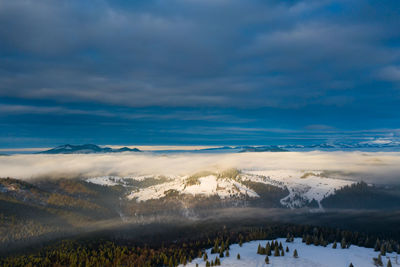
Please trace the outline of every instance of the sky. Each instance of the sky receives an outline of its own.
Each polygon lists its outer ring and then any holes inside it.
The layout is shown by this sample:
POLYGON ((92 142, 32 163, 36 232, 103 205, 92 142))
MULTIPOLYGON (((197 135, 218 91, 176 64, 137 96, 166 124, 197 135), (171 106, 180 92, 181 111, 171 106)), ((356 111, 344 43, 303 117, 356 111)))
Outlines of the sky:
POLYGON ((150 0, 146 1, 100 0, 0 0, 0 148, 19 147, 48 147, 68 143, 167 145, 237 145, 295 144, 344 140, 351 142, 376 139, 400 139, 400 4, 398 0, 390 1, 347 0, 343 1, 317 0, 289 1, 201 0, 150 0))

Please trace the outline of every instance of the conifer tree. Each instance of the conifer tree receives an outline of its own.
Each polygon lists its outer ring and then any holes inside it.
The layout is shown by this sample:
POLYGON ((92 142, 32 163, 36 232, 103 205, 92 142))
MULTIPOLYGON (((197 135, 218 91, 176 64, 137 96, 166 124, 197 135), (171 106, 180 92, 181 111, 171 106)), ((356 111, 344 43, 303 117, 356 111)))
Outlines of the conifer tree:
POLYGON ((228 257, 230 256, 229 250, 226 250, 225 256, 228 257))
POLYGON ((168 266, 170 267, 174 267, 174 264, 172 256, 171 256, 169 260, 169 262, 168 266))
POLYGON ((337 248, 337 244, 336 240, 333 244, 332 248, 335 249, 337 248))
POLYGON ((285 254, 283 248, 281 251, 281 256, 284 256, 285 254))
POLYGON ((390 241, 387 245, 386 250, 388 253, 392 253, 393 251, 393 249, 391 244, 390 241))
POLYGON ((205 252, 203 257, 204 261, 207 261, 208 260, 208 256, 206 252, 205 252))
POLYGON ((346 241, 344 237, 343 236, 341 243, 341 248, 344 249, 346 248, 346 241))
POLYGON ((380 250, 381 255, 384 256, 386 255, 386 249, 384 244, 382 244, 380 250))
POLYGON ((276 246, 274 250, 274 256, 280 256, 279 250, 277 246, 276 246))
POLYGON ((294 258, 298 258, 298 254, 297 249, 295 249, 293 255, 294 258))
POLYGON ((221 250, 219 254, 219 255, 221 258, 224 257, 224 254, 222 250, 221 250))
POLYGON ((387 267, 392 267, 392 264, 390 258, 387 263, 387 267))
POLYGON ((269 259, 268 254, 265 258, 265 263, 268 264, 269 264, 269 259))
POLYGON ((383 264, 381 254, 380 255, 379 253, 377 262, 379 266, 383 266, 383 264))
POLYGON ((257 254, 261 254, 261 246, 259 243, 257 250, 257 254))
POLYGON ((381 247, 379 238, 378 238, 375 243, 374 250, 375 251, 379 251, 381 247))
POLYGON ((310 245, 312 243, 312 239, 310 235, 307 235, 306 238, 306 245, 310 245))
POLYGON ((362 246, 367 247, 369 246, 369 237, 367 236, 364 242, 364 245, 362 246))
POLYGON ((266 246, 266 255, 271 256, 271 247, 269 241, 266 246))
POLYGON ((210 267, 210 262, 208 260, 206 263, 206 267, 210 267))
POLYGON ((289 249, 287 245, 286 248, 286 252, 289 252, 289 249))
POLYGON ((240 260, 240 254, 238 252, 237 257, 237 259, 240 260))
POLYGON ((290 236, 289 232, 287 233, 286 242, 290 242, 290 236))
POLYGON ((323 236, 321 232, 319 239, 319 244, 323 246, 325 242, 323 236))
POLYGON ((319 240, 317 236, 314 236, 313 239, 313 243, 315 246, 319 246, 320 245, 319 240))
POLYGON ((350 263, 349 267, 354 267, 352 263, 350 263))

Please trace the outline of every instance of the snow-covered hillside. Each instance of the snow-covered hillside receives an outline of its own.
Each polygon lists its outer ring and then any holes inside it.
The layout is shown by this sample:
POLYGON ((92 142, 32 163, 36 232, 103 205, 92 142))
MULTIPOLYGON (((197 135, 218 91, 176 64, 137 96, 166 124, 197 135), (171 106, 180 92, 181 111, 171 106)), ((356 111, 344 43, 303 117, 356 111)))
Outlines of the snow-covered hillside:
POLYGON ((160 176, 151 176, 153 175, 124 177, 110 176, 96 177, 85 180, 88 182, 108 186, 121 185, 130 189, 132 191, 126 197, 131 200, 134 199, 139 202, 154 199, 159 199, 166 196, 172 192, 179 194, 185 194, 195 196, 217 196, 221 199, 238 198, 244 197, 249 198, 259 198, 260 194, 247 183, 247 182, 270 185, 286 190, 290 193, 279 201, 283 206, 291 208, 298 208, 306 206, 314 201, 322 210, 321 201, 325 198, 333 194, 336 190, 348 185, 352 185, 353 181, 329 177, 321 171, 272 170, 230 170, 219 173, 204 172, 193 175, 173 176, 162 176, 164 180, 160 180, 160 176), (139 187, 132 186, 132 181, 143 181, 150 178, 160 182, 145 186, 139 187))
MULTIPOLYGON (((286 243, 284 238, 280 238, 276 240, 282 243, 284 248, 288 247, 289 251, 283 256, 276 257, 274 256, 269 256, 269 260, 270 264, 265 264, 265 255, 261 255, 257 254, 257 248, 260 243, 263 247, 268 240, 253 241, 243 244, 241 248, 237 243, 230 246, 230 256, 226 257, 220 258, 221 266, 237 267, 248 266, 257 266, 286 267, 290 266, 303 267, 348 267, 351 263, 356 267, 362 267, 375 266, 372 258, 377 257, 379 253, 370 248, 365 248, 351 245, 349 249, 343 249, 339 248, 333 249, 331 243, 326 247, 321 246, 307 245, 301 242, 301 238, 295 238, 294 243, 286 243), (298 258, 293 258, 293 253, 296 248, 298 254, 298 258), (237 254, 240 254, 240 259, 237 259, 237 254)), ((388 257, 391 260, 392 266, 400 266, 400 259, 397 259, 397 253, 387 253, 386 256, 382 256, 383 267, 387 265, 388 257)), ((206 266, 206 262, 202 259, 198 258, 185 265, 189 267, 202 266, 206 266)), ((214 260, 218 254, 211 254, 211 249, 207 249, 208 261, 214 260)))
POLYGON ((131 199, 135 198, 139 201, 143 201, 160 198, 166 196, 167 192, 172 192, 169 190, 176 190, 181 194, 185 194, 207 196, 217 195, 222 199, 247 195, 254 198, 259 197, 257 193, 245 186, 241 183, 233 179, 225 178, 219 178, 215 175, 210 175, 203 177, 199 177, 194 184, 188 184, 188 177, 180 177, 173 180, 174 181, 153 186, 140 190, 137 192, 133 192, 127 197, 131 199))
POLYGON ((316 201, 320 208, 322 208, 320 202, 325 198, 335 193, 335 190, 339 189, 347 185, 353 184, 355 182, 346 180, 326 177, 322 171, 307 171, 285 170, 269 170, 267 171, 244 171, 244 179, 273 185, 288 189, 289 195, 282 199, 281 200, 281 204, 286 207, 295 208, 301 207, 314 200, 316 201))

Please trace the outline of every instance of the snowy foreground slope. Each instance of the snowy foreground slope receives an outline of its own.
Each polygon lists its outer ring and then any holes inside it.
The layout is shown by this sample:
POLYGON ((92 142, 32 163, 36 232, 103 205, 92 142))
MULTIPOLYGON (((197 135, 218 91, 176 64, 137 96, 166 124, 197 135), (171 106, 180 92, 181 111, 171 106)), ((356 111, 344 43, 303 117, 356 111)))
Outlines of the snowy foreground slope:
MULTIPOLYGON (((373 258, 378 256, 378 252, 376 252, 372 249, 355 246, 345 249, 338 248, 333 249, 331 243, 326 247, 310 245, 301 242, 301 238, 295 238, 294 243, 286 243, 284 238, 279 238, 277 242, 282 242, 284 248, 289 247, 289 252, 282 256, 277 257, 269 256, 269 265, 265 264, 265 256, 257 254, 257 248, 260 243, 263 247, 268 240, 253 241, 243 244, 241 248, 237 243, 230 246, 230 256, 221 258, 221 266, 242 267, 242 266, 255 267, 267 266, 276 267, 285 267, 289 266, 304 267, 347 267, 352 263, 354 267, 362 267, 375 266, 373 262, 373 258), (293 251, 296 249, 298 253, 298 258, 293 258, 293 251), (238 252, 240 255, 240 260, 237 259, 238 252)), ((396 253, 388 253, 382 257, 383 266, 386 266, 389 256, 393 266, 400 266, 400 263, 396 264, 396 253)), ((207 265, 203 259, 197 258, 185 266, 191 267, 207 265)), ((214 260, 218 254, 211 254, 211 249, 207 249, 208 261, 214 260)))

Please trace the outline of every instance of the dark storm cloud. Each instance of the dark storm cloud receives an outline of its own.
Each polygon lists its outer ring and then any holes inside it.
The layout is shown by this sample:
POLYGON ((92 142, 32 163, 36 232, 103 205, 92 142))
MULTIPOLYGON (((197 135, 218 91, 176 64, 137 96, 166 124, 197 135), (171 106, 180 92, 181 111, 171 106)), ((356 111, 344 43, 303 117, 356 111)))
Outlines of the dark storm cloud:
POLYGON ((398 7, 395 2, 385 2, 389 7, 379 9, 363 1, 274 1, 266 3, 259 1, 150 1, 144 4, 121 4, 104 1, 33 1, 3 1, 0 6, 1 71, 1 96, 35 99, 52 99, 58 101, 92 101, 130 106, 160 105, 165 106, 221 105, 228 106, 295 106, 316 103, 332 104, 338 102, 345 104, 352 102, 363 86, 367 86, 375 75, 389 81, 398 80, 399 49, 393 44, 399 37, 400 22, 394 19, 385 19, 390 11, 390 6, 398 7), (370 14, 375 16, 372 20, 365 20, 370 14), (341 90, 351 91, 349 95, 341 90))

